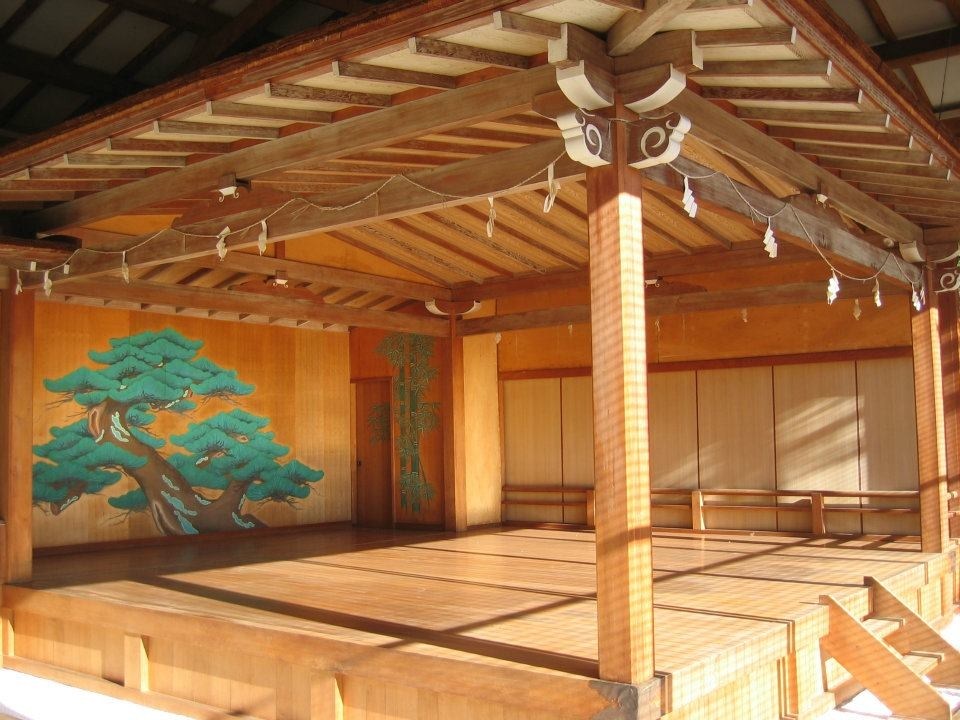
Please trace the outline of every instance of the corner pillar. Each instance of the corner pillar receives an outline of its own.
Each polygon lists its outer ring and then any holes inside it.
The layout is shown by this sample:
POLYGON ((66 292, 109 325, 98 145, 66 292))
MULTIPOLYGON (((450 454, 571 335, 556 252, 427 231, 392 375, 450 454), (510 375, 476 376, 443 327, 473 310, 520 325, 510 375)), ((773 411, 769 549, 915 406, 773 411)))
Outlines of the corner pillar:
POLYGON ((18 295, 10 288, 0 293, 0 335, 2 342, 0 349, 0 448, 0 516, 4 520, 3 537, 2 582, 25 582, 32 578, 32 533, 33 359, 34 347, 34 292, 26 291, 18 295))
POLYGON ((586 170, 588 212, 595 449, 595 507, 599 675, 602 680, 636 684, 654 677, 652 550, 648 442, 641 173, 627 165, 627 127, 617 121, 609 126, 613 162, 586 170))
MULTIPOLYGON (((921 538, 921 551, 926 552, 943 552, 948 544, 947 499, 947 460, 941 356, 939 311, 936 294, 931 292, 928 297, 928 305, 911 317, 918 449, 921 538)), ((927 288, 931 286, 927 277, 927 288)))

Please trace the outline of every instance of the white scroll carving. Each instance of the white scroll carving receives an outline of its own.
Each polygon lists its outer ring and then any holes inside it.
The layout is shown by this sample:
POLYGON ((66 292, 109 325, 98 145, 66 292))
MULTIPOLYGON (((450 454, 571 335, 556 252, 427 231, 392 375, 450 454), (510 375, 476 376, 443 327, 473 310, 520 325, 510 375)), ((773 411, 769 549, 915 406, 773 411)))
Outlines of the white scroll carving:
POLYGON ((612 154, 610 128, 610 120, 578 109, 571 112, 563 113, 557 117, 557 123, 565 142, 566 150, 571 159, 591 167, 597 167, 611 163, 612 154))

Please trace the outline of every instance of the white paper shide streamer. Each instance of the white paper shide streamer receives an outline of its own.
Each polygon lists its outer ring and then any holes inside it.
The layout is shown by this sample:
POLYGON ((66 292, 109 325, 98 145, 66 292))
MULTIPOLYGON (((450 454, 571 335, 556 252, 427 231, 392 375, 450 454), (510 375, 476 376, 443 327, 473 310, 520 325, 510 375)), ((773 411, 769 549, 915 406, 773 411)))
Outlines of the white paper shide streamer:
POLYGON ((260 230, 258 236, 257 243, 258 251, 261 256, 265 253, 267 245, 267 225, 265 220, 262 220, 260 224, 260 230))
POLYGON ((698 206, 692 190, 690 186, 688 177, 684 176, 683 185, 684 183, 683 204, 683 208, 691 218, 695 218, 698 210, 698 206))
POLYGON ((873 298, 875 306, 878 308, 882 307, 882 301, 880 289, 879 280, 875 279, 874 283, 873 292, 873 298))
POLYGON ((220 260, 224 259, 227 253, 226 238, 231 232, 229 226, 222 229, 218 235, 218 240, 215 246, 220 260))
POLYGON ((547 187, 548 193, 544 200, 543 209, 543 213, 549 213, 554 205, 557 195, 561 189, 560 183, 555 178, 555 163, 551 163, 547 169, 547 179, 548 177, 547 187))
POLYGON ((840 287, 838 277, 834 271, 828 281, 826 294, 828 304, 832 305, 838 297, 840 287))
POLYGON ((494 206, 494 198, 491 196, 487 198, 489 205, 488 220, 486 226, 486 233, 488 238, 492 238, 494 233, 495 224, 497 215, 494 206))
POLYGON ((768 255, 771 259, 775 259, 778 254, 778 245, 772 227, 770 219, 768 219, 768 224, 763 237, 763 246, 768 255))

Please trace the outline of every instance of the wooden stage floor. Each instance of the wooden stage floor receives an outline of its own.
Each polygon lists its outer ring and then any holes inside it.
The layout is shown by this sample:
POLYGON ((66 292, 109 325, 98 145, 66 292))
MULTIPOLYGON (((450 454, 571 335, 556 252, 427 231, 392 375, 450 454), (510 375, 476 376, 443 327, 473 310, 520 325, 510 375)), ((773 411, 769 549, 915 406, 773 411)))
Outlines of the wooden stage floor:
MULTIPOLYGON (((340 647, 391 650, 422 657, 564 676, 597 677, 595 547, 592 533, 506 527, 457 536, 435 533, 338 529, 177 545, 38 557, 31 584, 5 589, 3 606, 24 614, 16 629, 20 656, 20 632, 31 636, 30 619, 34 612, 71 612, 110 624, 104 602, 126 617, 122 631, 128 634, 149 617, 218 620, 247 628, 338 642, 340 647)), ((817 599, 824 593, 847 599, 854 605, 867 603, 864 575, 921 586, 932 562, 944 556, 921 554, 916 543, 860 538, 845 540, 764 535, 657 532, 654 537, 656 670, 665 683, 665 710, 678 709, 733 681, 739 668, 785 656, 804 643, 815 642, 825 631, 826 614, 817 599)), ((339 671, 365 662, 355 654, 331 661, 339 671)), ((175 665, 158 644, 152 662, 175 665)), ((50 663, 37 638, 28 653, 50 663)), ((156 622, 139 632, 153 636, 160 633, 156 622)), ((83 660, 57 662, 82 667, 83 660)))

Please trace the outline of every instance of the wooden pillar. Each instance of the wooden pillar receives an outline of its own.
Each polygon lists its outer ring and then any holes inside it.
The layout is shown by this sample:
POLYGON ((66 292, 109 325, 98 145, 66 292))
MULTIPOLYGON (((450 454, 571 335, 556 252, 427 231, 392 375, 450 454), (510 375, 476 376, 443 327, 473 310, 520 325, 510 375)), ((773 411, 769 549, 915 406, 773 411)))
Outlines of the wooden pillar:
POLYGON ((948 544, 946 488, 946 436, 944 420, 939 322, 939 310, 936 305, 937 295, 930 293, 927 306, 911 318, 912 330, 918 449, 921 536, 921 549, 925 552, 942 552, 948 544))
POLYGON ((595 503, 599 677, 604 680, 636 684, 652 678, 654 670, 650 494, 648 444, 643 252, 641 222, 641 174, 625 164, 625 125, 613 122, 614 163, 587 170, 588 213, 595 438, 595 503))
MULTIPOLYGON (((960 492, 960 329, 958 313, 958 292, 949 292, 938 295, 938 302, 940 330, 946 457, 947 489, 952 492, 960 492)), ((960 537, 960 517, 948 517, 949 536, 953 538, 960 537)), ((960 502, 950 501, 948 507, 960 507, 960 502)))
POLYGON ((456 314, 452 313, 450 317, 450 333, 446 365, 444 374, 443 421, 444 453, 444 526, 449 531, 461 532, 467 529, 465 437, 463 338, 458 336, 456 314))
POLYGON ((32 492, 34 301, 33 291, 17 295, 11 290, 4 290, 0 296, 0 336, 3 342, 0 350, 0 421, 0 515, 5 523, 5 556, 3 560, 3 582, 27 582, 32 576, 32 492))

